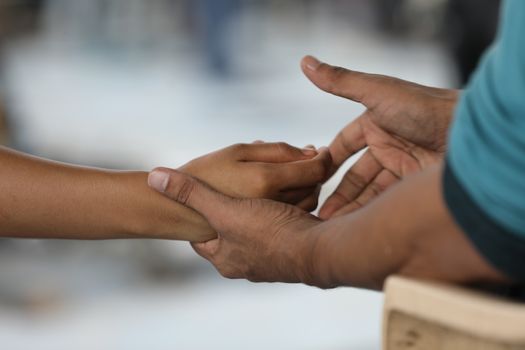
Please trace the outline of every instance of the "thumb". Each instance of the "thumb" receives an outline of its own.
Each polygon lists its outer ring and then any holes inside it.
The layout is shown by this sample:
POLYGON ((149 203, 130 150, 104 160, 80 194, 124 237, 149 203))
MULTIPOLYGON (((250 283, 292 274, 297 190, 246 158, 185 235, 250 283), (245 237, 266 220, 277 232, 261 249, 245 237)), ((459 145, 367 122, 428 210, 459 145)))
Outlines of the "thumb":
POLYGON ((221 218, 226 217, 231 217, 235 215, 235 202, 232 198, 225 195, 214 190, 205 184, 190 176, 182 173, 176 170, 165 168, 156 168, 148 175, 148 185, 152 188, 178 203, 193 209, 202 215, 210 224, 215 230, 220 231, 224 229, 221 224, 221 218))
POLYGON ((366 96, 380 85, 380 76, 353 71, 343 68, 334 66, 321 62, 312 56, 305 56, 301 62, 301 67, 304 73, 311 82, 323 91, 358 102, 362 103, 366 105, 366 96))

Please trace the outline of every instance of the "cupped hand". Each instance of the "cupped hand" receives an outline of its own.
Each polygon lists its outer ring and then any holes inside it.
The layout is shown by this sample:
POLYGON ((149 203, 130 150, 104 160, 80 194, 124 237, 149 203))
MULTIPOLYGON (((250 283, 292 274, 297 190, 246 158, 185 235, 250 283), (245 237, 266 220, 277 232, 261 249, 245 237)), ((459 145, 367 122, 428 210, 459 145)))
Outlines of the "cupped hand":
POLYGON ((255 142, 251 144, 237 144, 193 160, 182 167, 178 169, 201 180, 221 192, 236 198, 266 198, 296 205, 303 209, 310 211, 316 209, 320 186, 326 179, 332 164, 330 153, 326 148, 318 149, 308 147, 301 149, 285 143, 273 143, 255 142))
POLYGON ((340 131, 329 147, 333 162, 332 174, 351 156, 363 149, 368 148, 360 159, 349 169, 335 191, 327 200, 320 210, 320 217, 326 219, 353 211, 364 205, 391 185, 407 175, 421 170, 443 159, 447 145, 447 136, 453 113, 459 94, 456 90, 441 89, 424 86, 391 77, 357 72, 319 62, 316 58, 308 56, 301 61, 301 66, 306 76, 318 87, 324 91, 360 103, 366 107, 366 111, 340 131))
POLYGON ((218 238, 202 243, 193 243, 192 245, 197 253, 211 262, 222 275, 228 278, 242 278, 254 281, 279 282, 303 282, 308 283, 311 279, 311 267, 312 255, 318 234, 313 228, 322 223, 319 219, 294 206, 266 199, 246 199, 234 198, 218 192, 195 178, 175 170, 164 168, 157 168, 151 172, 148 181, 151 187, 177 202, 195 210, 205 218, 218 234, 218 238))

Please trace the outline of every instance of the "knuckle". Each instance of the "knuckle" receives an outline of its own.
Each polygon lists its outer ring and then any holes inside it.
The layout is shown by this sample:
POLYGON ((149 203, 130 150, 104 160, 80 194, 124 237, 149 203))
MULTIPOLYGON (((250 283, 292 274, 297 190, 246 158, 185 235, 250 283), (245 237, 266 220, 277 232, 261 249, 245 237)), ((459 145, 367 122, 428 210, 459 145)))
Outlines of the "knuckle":
POLYGON ((268 194, 272 191, 272 185, 274 176, 271 170, 266 166, 262 166, 252 180, 254 181, 253 188, 254 193, 256 197, 262 197, 268 194))
POLYGON ((348 213, 361 208, 365 206, 366 202, 361 198, 357 198, 354 202, 347 206, 343 212, 341 213, 348 213))
POLYGON ((336 190, 326 201, 324 207, 340 208, 341 207, 348 204, 352 199, 348 194, 340 190, 336 190))
POLYGON ((290 156, 292 157, 296 155, 296 148, 292 146, 285 142, 277 142, 275 145, 279 154, 286 157, 286 156, 290 156))
POLYGON ((176 194, 176 201, 184 205, 186 205, 190 199, 191 196, 194 190, 196 185, 196 181, 192 178, 186 177, 182 183, 181 184, 176 194))
POLYGON ((344 183, 349 186, 351 187, 360 188, 364 188, 367 184, 367 182, 364 177, 361 176, 351 169, 346 173, 346 174, 343 179, 344 183))
POLYGON ((319 203, 319 199, 318 196, 314 196, 313 200, 312 200, 311 204, 308 208, 307 207, 308 211, 312 211, 316 209, 317 208, 319 203))
POLYGON ((348 70, 342 67, 336 66, 330 68, 328 72, 328 76, 329 84, 328 88, 330 91, 335 93, 340 91, 340 86, 346 77, 349 72, 348 70))
POLYGON ((328 168, 323 160, 319 160, 313 165, 312 170, 313 176, 317 182, 319 182, 323 181, 325 177, 328 170, 328 168))
POLYGON ((285 142, 277 142, 275 143, 278 148, 282 149, 286 149, 291 147, 290 145, 285 142))
POLYGON ((339 131, 336 137, 337 140, 340 141, 339 143, 344 151, 347 155, 352 155, 356 153, 358 151, 352 145, 351 139, 345 134, 345 130, 344 129, 340 131, 339 131))
POLYGON ((312 198, 306 203, 302 205, 301 206, 302 209, 308 212, 312 212, 313 211, 317 208, 318 204, 318 199, 319 198, 315 197, 313 198, 312 198))
POLYGON ((371 197, 377 196, 381 194, 384 190, 385 189, 376 182, 374 182, 369 185, 369 190, 371 194, 371 197))
POLYGON ((239 278, 239 277, 235 270, 229 267, 224 266, 226 267, 217 267, 217 270, 222 277, 229 279, 234 279, 239 278))
POLYGON ((261 277, 251 271, 245 274, 244 278, 251 282, 260 282, 262 281, 261 277))
POLYGON ((246 279, 252 282, 260 282, 263 280, 262 275, 257 267, 251 264, 244 264, 244 265, 241 270, 242 278, 246 279))
POLYGON ((237 153, 244 153, 248 147, 248 145, 244 143, 238 143, 231 145, 229 148, 232 152, 237 153))

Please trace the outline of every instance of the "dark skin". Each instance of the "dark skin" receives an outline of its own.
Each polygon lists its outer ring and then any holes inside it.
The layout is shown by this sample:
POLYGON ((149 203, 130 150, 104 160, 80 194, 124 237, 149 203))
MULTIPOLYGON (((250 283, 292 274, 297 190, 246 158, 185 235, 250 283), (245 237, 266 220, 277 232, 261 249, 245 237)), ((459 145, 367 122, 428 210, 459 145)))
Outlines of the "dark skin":
POLYGON ((457 283, 489 282, 506 283, 510 280, 489 264, 477 251, 451 217, 443 200, 441 184, 447 132, 458 93, 453 91, 429 88, 391 78, 352 72, 320 63, 308 57, 302 61, 303 70, 313 82, 324 90, 364 103, 368 111, 342 131, 329 147, 334 162, 332 173, 350 156, 364 147, 369 147, 364 156, 356 163, 338 188, 321 209, 322 220, 294 206, 263 199, 236 199, 216 191, 200 181, 174 170, 159 167, 149 175, 164 181, 150 181, 151 186, 176 202, 192 208, 205 217, 218 234, 217 238, 204 243, 192 244, 196 252, 211 262, 224 277, 271 282, 300 282, 325 288, 347 286, 381 289, 386 278, 392 274, 457 283))
POLYGON ((448 129, 452 120, 454 108, 459 97, 458 90, 442 89, 424 86, 392 77, 357 72, 319 62, 311 56, 307 56, 302 62, 301 66, 306 76, 320 89, 327 92, 361 104, 366 108, 365 112, 340 131, 329 147, 334 162, 333 173, 351 156, 367 146, 367 151, 349 170, 334 193, 330 196, 321 209, 320 216, 324 219, 343 214, 360 208, 391 185, 410 174, 416 173, 442 160, 446 152, 448 129))
POLYGON ((393 274, 458 283, 487 282, 504 282, 508 280, 485 261, 468 241, 449 215, 442 198, 440 188, 441 165, 437 164, 409 177, 390 189, 363 209, 327 221, 323 221, 295 206, 264 199, 236 199, 218 192, 196 179, 176 171, 160 167, 152 173, 167 175, 166 187, 155 187, 177 203, 183 204, 199 212, 218 233, 218 238, 202 243, 192 244, 197 253, 211 262, 223 276, 230 278, 243 278, 253 281, 301 283, 327 288, 343 285, 381 290, 386 277, 393 274))

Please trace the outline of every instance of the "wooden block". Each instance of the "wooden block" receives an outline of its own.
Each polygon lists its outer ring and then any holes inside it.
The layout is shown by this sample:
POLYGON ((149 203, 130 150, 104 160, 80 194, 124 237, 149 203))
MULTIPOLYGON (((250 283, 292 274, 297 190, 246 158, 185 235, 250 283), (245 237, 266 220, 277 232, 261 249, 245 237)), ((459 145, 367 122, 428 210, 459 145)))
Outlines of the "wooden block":
POLYGON ((424 282, 398 277, 391 277, 387 282, 385 292, 385 301, 383 317, 383 350, 469 350, 473 349, 482 350, 525 350, 525 304, 513 302, 463 288, 428 282, 424 282))

